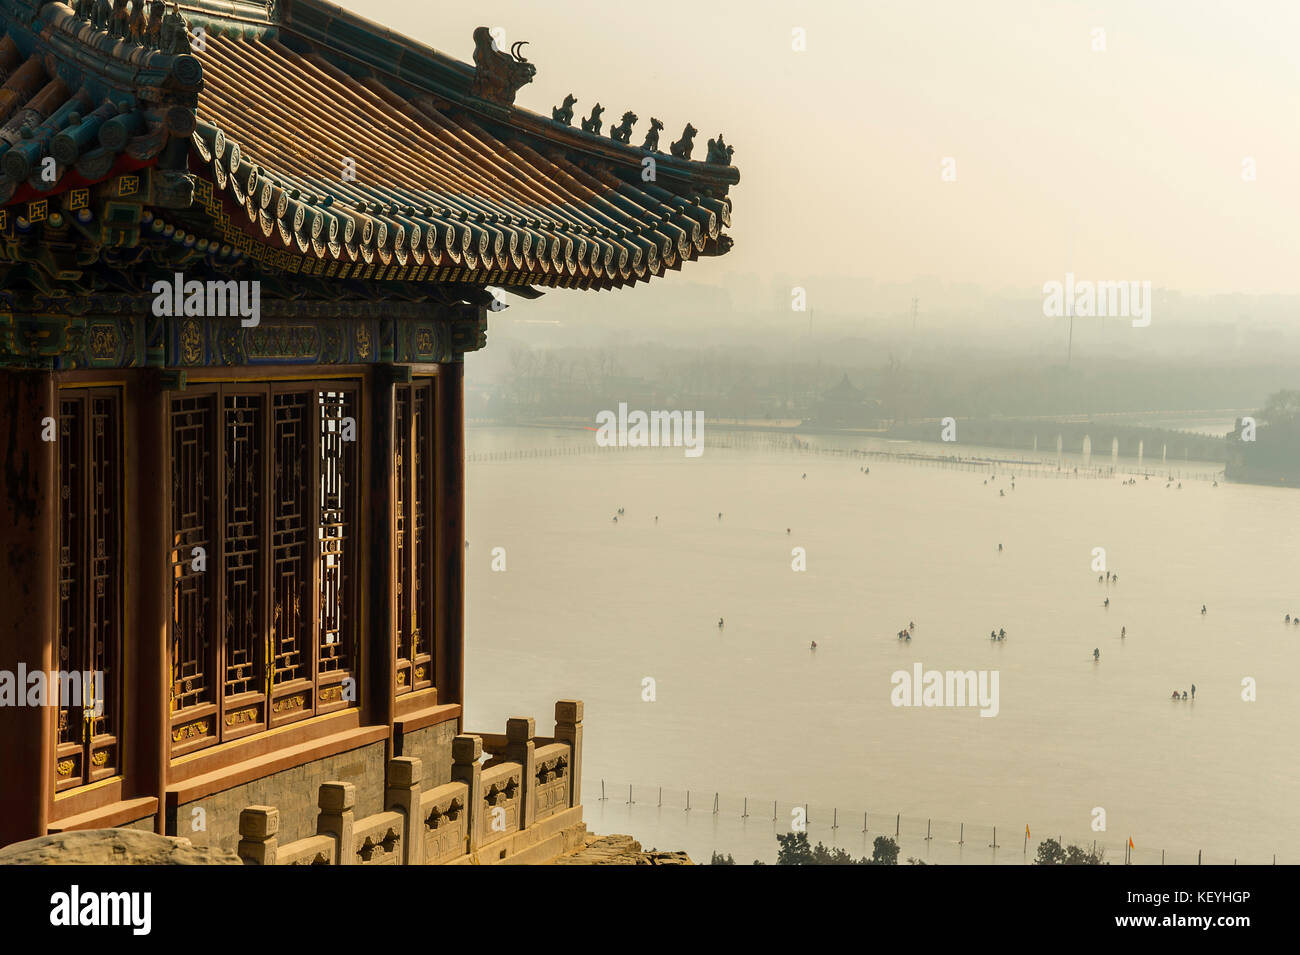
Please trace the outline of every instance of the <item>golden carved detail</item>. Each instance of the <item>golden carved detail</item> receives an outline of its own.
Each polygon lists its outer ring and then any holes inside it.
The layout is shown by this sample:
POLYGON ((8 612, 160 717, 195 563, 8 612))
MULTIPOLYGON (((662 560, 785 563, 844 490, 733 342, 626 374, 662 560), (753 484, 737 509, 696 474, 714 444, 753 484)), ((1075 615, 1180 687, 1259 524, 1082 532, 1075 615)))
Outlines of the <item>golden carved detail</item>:
POLYGON ((226 714, 225 722, 228 727, 232 727, 238 724, 256 721, 258 716, 258 708, 254 706, 226 714))
POLYGON ((178 743, 184 740, 192 738, 197 736, 202 737, 207 736, 209 731, 209 724, 207 720, 200 720, 193 723, 183 726, 175 728, 172 733, 172 737, 173 741, 178 743))
POLYGON ((272 708, 274 712, 278 713, 285 712, 304 707, 306 700, 304 694, 299 693, 274 702, 272 708))
POLYGON ((59 776, 64 777, 70 776, 74 767, 74 762, 71 758, 59 761, 57 771, 59 776))
POLYGON ((180 341, 182 360, 188 364, 195 364, 200 360, 202 352, 202 337, 199 322, 190 319, 183 324, 180 335, 180 341))

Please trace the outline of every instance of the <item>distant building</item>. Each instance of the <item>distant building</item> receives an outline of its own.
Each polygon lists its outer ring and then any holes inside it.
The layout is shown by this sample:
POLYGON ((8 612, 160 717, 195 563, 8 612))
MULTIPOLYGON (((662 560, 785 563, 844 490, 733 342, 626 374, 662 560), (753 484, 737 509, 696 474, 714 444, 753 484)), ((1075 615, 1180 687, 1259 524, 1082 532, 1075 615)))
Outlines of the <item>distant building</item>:
POLYGON ((880 401, 867 397, 865 392, 852 385, 846 372, 837 384, 823 394, 813 407, 812 415, 805 424, 811 426, 833 428, 875 428, 879 426, 880 401))

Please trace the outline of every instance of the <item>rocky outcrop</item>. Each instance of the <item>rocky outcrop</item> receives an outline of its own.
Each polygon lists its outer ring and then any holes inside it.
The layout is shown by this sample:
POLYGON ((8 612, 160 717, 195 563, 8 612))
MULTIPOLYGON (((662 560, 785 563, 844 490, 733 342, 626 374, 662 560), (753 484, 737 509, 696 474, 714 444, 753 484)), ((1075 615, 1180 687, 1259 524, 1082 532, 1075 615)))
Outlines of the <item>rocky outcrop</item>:
POLYGON ((0 865, 243 865, 242 860, 236 854, 214 847, 196 847, 188 839, 162 836, 149 832, 125 828, 96 830, 81 830, 49 835, 9 845, 0 850, 0 865))
POLYGON ((623 835, 587 836, 584 846, 554 860, 557 865, 694 865, 685 852, 666 852, 654 850, 643 850, 640 843, 630 836, 623 835))

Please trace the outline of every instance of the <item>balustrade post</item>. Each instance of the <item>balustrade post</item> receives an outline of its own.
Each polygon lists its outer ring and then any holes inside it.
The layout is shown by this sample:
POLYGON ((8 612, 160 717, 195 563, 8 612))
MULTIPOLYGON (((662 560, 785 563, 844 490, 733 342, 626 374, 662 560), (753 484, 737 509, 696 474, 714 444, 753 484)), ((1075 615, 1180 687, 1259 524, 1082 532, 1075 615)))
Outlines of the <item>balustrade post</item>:
POLYGON ((571 751, 570 768, 569 807, 581 805, 582 747, 584 703, 580 700, 559 700, 555 706, 555 726, 554 737, 557 741, 570 743, 571 751))
POLYGON ((475 735, 458 735, 452 742, 453 765, 451 772, 452 781, 464 783, 467 787, 466 823, 468 835, 468 853, 477 853, 480 841, 480 816, 483 811, 483 801, 480 758, 483 752, 482 738, 475 735))
POLYGON ((404 847, 402 865, 422 865, 424 839, 424 821, 421 809, 422 793, 420 783, 422 776, 422 761, 415 757, 394 757, 388 764, 385 804, 388 811, 400 811, 405 817, 404 847))
POLYGON ((336 859, 338 865, 350 865, 356 862, 353 841, 355 794, 355 785, 351 783, 333 781, 320 784, 318 804, 319 808, 317 835, 332 835, 336 840, 336 859))
POLYGON ((278 844, 279 813, 277 808, 269 806, 250 806, 242 811, 239 818, 239 831, 241 838, 237 850, 239 856, 248 864, 269 866, 277 864, 278 844))
POLYGON ((516 717, 507 720, 506 731, 507 740, 506 759, 517 762, 523 766, 522 777, 520 817, 520 829, 530 828, 535 820, 537 782, 535 759, 535 720, 530 717, 516 717))

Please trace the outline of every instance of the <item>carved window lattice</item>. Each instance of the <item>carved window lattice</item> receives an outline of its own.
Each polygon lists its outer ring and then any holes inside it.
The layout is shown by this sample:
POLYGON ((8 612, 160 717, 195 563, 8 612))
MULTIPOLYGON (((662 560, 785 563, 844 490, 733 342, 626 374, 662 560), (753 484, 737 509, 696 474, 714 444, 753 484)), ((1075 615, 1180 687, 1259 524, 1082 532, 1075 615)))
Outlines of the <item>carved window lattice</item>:
POLYGON ((318 705, 357 705, 357 693, 342 691, 338 682, 355 668, 357 622, 352 610, 358 576, 356 548, 348 546, 356 520, 356 444, 342 440, 342 420, 356 417, 356 386, 330 382, 328 392, 310 384, 276 385, 247 382, 229 386, 192 386, 190 394, 172 400, 173 652, 173 743, 182 746, 207 745, 313 713, 318 705), (205 548, 206 572, 195 567, 193 547, 205 548), (220 699, 215 699, 210 673, 221 673, 220 699))
POLYGON ((214 601, 215 576, 206 570, 207 561, 217 562, 213 546, 214 511, 212 493, 214 488, 212 438, 216 407, 216 394, 172 399, 172 566, 173 588, 172 613, 172 711, 182 711, 212 701, 214 688, 209 685, 209 675, 214 665, 211 656, 210 616, 214 601))
POLYGON ((434 403, 432 382, 423 380, 396 386, 394 400, 394 518, 396 582, 395 635, 397 665, 397 694, 434 685, 434 558, 430 511, 434 497, 433 413, 434 403))
MULTIPOLYGON (((59 443, 60 504, 59 509, 58 648, 58 667, 69 671, 82 656, 84 646, 83 609, 84 525, 82 521, 82 453, 84 416, 81 412, 84 400, 64 400, 60 402, 59 443)), ((61 699, 58 723, 58 743, 62 745, 82 741, 82 716, 79 708, 73 708, 61 699)))
POLYGON ((322 674, 343 672, 351 669, 356 652, 351 639, 356 630, 351 624, 354 611, 351 596, 354 561, 349 560, 354 532, 356 472, 355 396, 348 391, 319 392, 320 447, 319 482, 319 611, 318 672, 322 674), (352 428, 350 436, 344 433, 346 427, 352 428))
MULTIPOLYGON (((102 672, 108 688, 118 683, 117 659, 121 641, 120 571, 122 562, 121 541, 121 509, 123 497, 121 474, 120 405, 117 395, 93 395, 91 399, 92 418, 89 498, 90 502, 92 586, 90 592, 91 606, 86 669, 96 676, 102 672)), ((117 733, 116 708, 104 705, 100 714, 91 716, 89 738, 117 733)), ((96 693, 101 689, 92 685, 91 690, 96 693)))
POLYGON ((434 591, 432 535, 429 531, 428 511, 431 504, 431 477, 433 458, 430 442, 432 395, 431 385, 413 386, 414 412, 413 419, 414 441, 413 494, 412 498, 414 607, 413 616, 412 648, 414 669, 413 684, 416 690, 433 685, 432 654, 434 627, 432 616, 434 591))
POLYGON ((410 462, 412 455, 410 425, 410 388, 399 384, 394 391, 394 428, 395 438, 394 461, 395 484, 394 495, 394 513, 396 626, 397 693, 409 692, 411 688, 411 582, 410 552, 408 540, 410 497, 410 462))
POLYGON ((224 398, 223 444, 225 491, 223 544, 224 588, 224 695, 229 697, 264 689, 265 643, 265 620, 263 606, 265 560, 262 546, 264 445, 266 396, 228 393, 224 398))
POLYGON ((118 692, 122 612, 122 449, 120 393, 113 388, 66 395, 60 398, 57 444, 59 482, 57 628, 57 670, 69 677, 51 680, 50 693, 57 696, 56 789, 64 789, 116 774, 118 767, 118 692))
POLYGON ((272 525, 271 545, 272 589, 271 631, 274 662, 271 685, 275 686, 310 677, 312 670, 308 667, 312 644, 309 634, 313 601, 307 593, 312 579, 309 555, 308 523, 314 513, 310 492, 310 413, 308 395, 301 393, 278 393, 273 396, 272 525))

